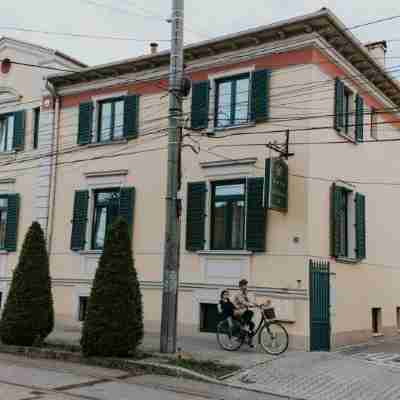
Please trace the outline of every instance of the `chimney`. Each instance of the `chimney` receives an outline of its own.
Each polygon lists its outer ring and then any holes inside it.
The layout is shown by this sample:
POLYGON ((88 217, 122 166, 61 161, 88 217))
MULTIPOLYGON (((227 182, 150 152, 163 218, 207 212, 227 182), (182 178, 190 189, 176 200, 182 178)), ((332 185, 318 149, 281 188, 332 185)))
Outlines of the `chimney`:
POLYGON ((387 49, 387 43, 385 40, 381 41, 366 44, 365 46, 368 51, 372 57, 373 58, 381 65, 385 68, 385 57, 387 49))
POLYGON ((158 43, 154 42, 150 43, 150 48, 151 54, 156 54, 158 51, 158 43))

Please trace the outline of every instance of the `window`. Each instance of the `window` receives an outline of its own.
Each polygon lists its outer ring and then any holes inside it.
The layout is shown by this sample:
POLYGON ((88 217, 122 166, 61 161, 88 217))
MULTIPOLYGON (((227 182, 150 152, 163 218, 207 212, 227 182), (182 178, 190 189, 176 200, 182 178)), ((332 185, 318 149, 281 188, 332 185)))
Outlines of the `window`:
POLYGON ((372 330, 373 334, 379 334, 381 331, 382 325, 381 312, 381 308, 372 308, 371 312, 372 314, 372 330))
POLYGON ((378 138, 378 114, 376 109, 375 108, 371 108, 370 121, 371 129, 370 133, 372 138, 377 140, 378 138))
POLYGON ((264 196, 264 177, 254 177, 244 179, 214 182, 209 184, 205 182, 189 182, 187 186, 186 217, 186 247, 187 251, 216 250, 246 250, 254 252, 264 252, 266 241, 266 211, 263 200, 264 196), (210 240, 206 239, 207 224, 209 224, 210 240), (206 189, 209 185, 211 190, 206 189))
POLYGON ((202 303, 200 305, 200 332, 216 333, 217 329, 217 325, 219 321, 219 316, 218 311, 217 304, 202 303))
POLYGON ((7 223, 8 203, 8 199, 6 198, 0 198, 0 249, 4 249, 5 248, 6 234, 7 223))
POLYGON ((396 307, 396 325, 398 330, 400 330, 400 307, 396 307))
POLYGON ((86 296, 79 296, 79 302, 78 317, 78 321, 84 321, 86 317, 88 304, 88 297, 86 296))
POLYGON ((211 235, 211 246, 213 250, 244 249, 245 197, 245 181, 228 181, 226 182, 212 184, 212 212, 211 235))
POLYGON ((340 235, 344 239, 340 241, 340 248, 339 257, 349 257, 348 248, 348 241, 349 237, 348 233, 349 209, 349 202, 350 192, 342 188, 339 193, 339 205, 338 220, 340 235))
POLYGON ((98 134, 97 138, 98 142, 111 141, 109 140, 119 139, 123 137, 124 127, 124 98, 117 98, 115 99, 107 100, 99 102, 99 111, 98 134))
POLYGON ((12 151, 14 147, 13 138, 14 140, 14 120, 15 118, 13 114, 9 114, 0 116, 0 151, 5 152, 12 151))
POLYGON ((72 251, 79 251, 91 248, 100 251, 103 247, 108 228, 114 221, 116 217, 123 217, 128 224, 129 233, 132 238, 133 231, 134 210, 135 198, 135 187, 119 187, 117 188, 107 188, 90 192, 87 190, 79 190, 75 191, 73 207, 71 236, 70 247, 72 251))
POLYGON ((92 244, 92 249, 102 249, 104 245, 107 229, 119 215, 120 199, 120 193, 119 189, 110 189, 106 190, 99 190, 94 192, 94 210, 93 221, 92 244))
POLYGON ((38 107, 33 110, 33 149, 37 149, 38 147, 39 132, 40 112, 40 107, 38 107))
POLYGON ((249 122, 250 118, 250 74, 244 74, 233 77, 222 79, 216 81, 216 93, 215 104, 216 108, 215 113, 215 127, 223 127, 243 124, 249 122))
POLYGON ((332 256, 343 259, 358 261, 366 258, 366 228, 365 205, 365 196, 357 192, 346 186, 334 184, 332 187, 331 228, 331 234, 332 256))
POLYGON ((334 126, 338 132, 350 138, 354 143, 363 141, 364 113, 364 100, 359 94, 355 94, 347 87, 344 84, 339 78, 336 78, 335 83, 335 103, 334 126))
POLYGON ((354 117, 353 119, 354 113, 354 97, 352 91, 345 87, 344 90, 344 113, 345 121, 344 130, 345 134, 350 135, 352 135, 354 128, 354 117))

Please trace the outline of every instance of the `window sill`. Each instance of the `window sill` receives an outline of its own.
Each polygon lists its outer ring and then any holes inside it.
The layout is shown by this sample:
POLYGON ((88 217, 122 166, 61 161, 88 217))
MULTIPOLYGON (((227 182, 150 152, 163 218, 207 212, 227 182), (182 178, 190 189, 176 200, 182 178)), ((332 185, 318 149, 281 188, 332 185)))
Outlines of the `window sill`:
POLYGON ((337 257, 336 260, 337 262, 347 264, 356 264, 361 263, 362 260, 360 259, 349 258, 343 257, 337 257))
POLYGON ((359 143, 355 138, 349 135, 342 131, 337 131, 339 135, 340 136, 347 140, 348 140, 348 142, 353 144, 356 145, 359 143))
POLYGON ((0 249, 0 255, 8 255, 9 253, 9 251, 4 249, 0 249))
POLYGON ((245 250, 202 250, 197 252, 198 255, 219 255, 223 256, 227 255, 240 256, 249 256, 253 254, 253 252, 245 250))
POLYGON ((373 332, 372 337, 375 338, 383 337, 385 335, 382 333, 377 332, 379 333, 374 333, 373 332))
POLYGON ((97 147, 113 145, 121 144, 125 144, 129 141, 125 138, 121 138, 123 139, 105 141, 103 142, 96 142, 90 143, 86 146, 89 147, 97 147))
POLYGON ((5 156, 4 157, 16 155, 17 154, 17 150, 12 150, 10 151, 0 151, 0 157, 1 157, 5 156))
POLYGON ((100 255, 102 254, 102 250, 82 250, 78 252, 78 254, 83 255, 100 255))
POLYGON ((256 127, 256 123, 254 122, 250 122, 248 123, 237 125, 231 125, 223 127, 215 127, 207 129, 206 133, 211 135, 213 134, 220 133, 224 132, 228 130, 234 130, 252 127, 256 127))

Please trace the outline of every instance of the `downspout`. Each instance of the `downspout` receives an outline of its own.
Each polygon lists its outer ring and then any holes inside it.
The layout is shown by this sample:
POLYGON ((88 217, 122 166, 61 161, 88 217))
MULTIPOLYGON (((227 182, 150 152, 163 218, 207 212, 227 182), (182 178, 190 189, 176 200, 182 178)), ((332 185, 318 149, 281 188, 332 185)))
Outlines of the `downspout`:
POLYGON ((55 206, 56 197, 57 175, 57 166, 59 147, 59 132, 60 110, 60 97, 52 84, 46 79, 46 88, 50 93, 52 97, 53 108, 52 129, 53 135, 51 155, 51 178, 49 192, 49 207, 50 209, 47 221, 48 255, 51 256, 53 241, 54 226, 55 206))

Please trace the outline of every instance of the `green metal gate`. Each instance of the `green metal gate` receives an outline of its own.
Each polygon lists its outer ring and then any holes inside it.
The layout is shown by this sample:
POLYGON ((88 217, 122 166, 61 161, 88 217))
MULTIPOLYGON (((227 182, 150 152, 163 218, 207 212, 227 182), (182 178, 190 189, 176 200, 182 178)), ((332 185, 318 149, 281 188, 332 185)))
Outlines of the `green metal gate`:
POLYGON ((329 262, 315 261, 310 260, 309 275, 310 312, 310 351, 330 351, 330 266, 329 262))

